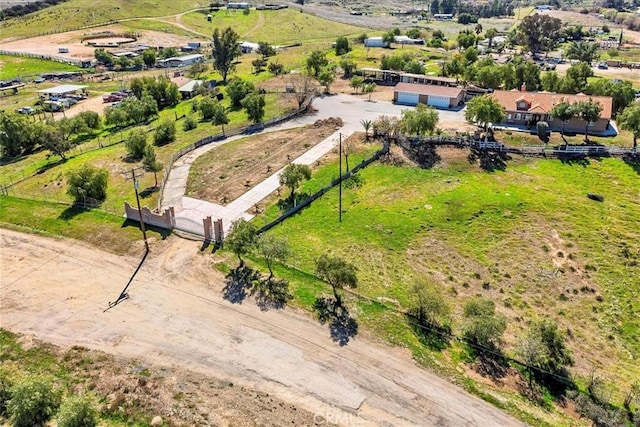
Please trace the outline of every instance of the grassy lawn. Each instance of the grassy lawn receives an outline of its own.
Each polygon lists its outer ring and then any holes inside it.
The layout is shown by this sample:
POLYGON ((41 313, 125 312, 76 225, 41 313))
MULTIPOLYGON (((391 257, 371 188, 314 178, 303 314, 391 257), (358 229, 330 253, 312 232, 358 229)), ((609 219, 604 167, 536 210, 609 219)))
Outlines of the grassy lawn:
POLYGON ((339 35, 354 36, 366 31, 364 28, 338 23, 320 18, 291 9, 285 9, 276 11, 259 11, 253 10, 246 16, 240 11, 228 11, 224 10, 214 13, 212 22, 206 21, 206 12, 194 12, 182 16, 182 24, 201 33, 212 34, 215 28, 231 27, 239 34, 241 39, 256 42, 263 41, 273 44, 285 44, 303 41, 305 44, 329 40, 334 41, 339 35))
MULTIPOLYGON (((342 256, 359 267, 359 293, 406 309, 411 307, 410 286, 419 276, 441 288, 452 308, 454 331, 459 333, 461 309, 467 299, 478 294, 493 299, 509 320, 505 349, 511 355, 528 320, 545 317, 556 320, 562 329, 571 333, 567 341, 577 361, 572 373, 578 378, 586 376, 594 367, 608 379, 618 406, 631 380, 640 376, 640 370, 634 360, 640 357, 638 301, 631 296, 639 290, 640 229, 636 226, 640 212, 637 172, 617 158, 579 164, 548 160, 513 159, 502 172, 488 173, 469 163, 464 155, 453 156, 431 169, 374 164, 360 172, 364 182, 361 188, 343 190, 343 223, 337 221, 338 195, 335 189, 295 216, 269 232, 287 238, 294 251, 290 272, 282 272, 283 277, 291 277, 299 303, 306 306, 318 286, 311 280, 296 281, 292 277, 313 274, 315 258, 326 251, 342 256), (605 203, 591 202, 585 195, 594 191, 605 196, 605 203)), ((462 368, 456 357, 461 348, 454 346, 441 352, 430 351, 420 344, 408 326, 394 314, 363 301, 353 301, 359 321, 379 333, 392 343, 409 347, 419 361, 449 373, 462 368)), ((311 193, 336 175, 337 164, 315 171, 314 178, 301 189, 311 193)), ((536 415, 536 409, 510 394, 489 387, 515 414, 523 408, 536 415)), ((278 214, 273 207, 255 221, 260 226, 278 214)), ((570 422, 549 421, 555 415, 541 415, 553 426, 570 422)))
POLYGON ((141 17, 164 16, 172 15, 199 7, 198 1, 192 0, 179 0, 162 3, 162 8, 158 8, 158 3, 152 0, 132 1, 125 0, 101 1, 97 2, 90 0, 71 0, 22 17, 2 22, 0 28, 0 38, 11 37, 30 37, 38 35, 47 30, 52 29, 68 30, 82 26, 106 22, 113 20, 141 17))
MULTIPOLYGON (((61 204, 28 200, 4 196, 0 196, 0 226, 20 231, 33 232, 54 236, 62 236, 85 241, 97 247, 115 253, 124 254, 141 249, 142 236, 139 228, 136 224, 125 221, 121 215, 115 215, 97 210, 84 210, 71 208, 61 204)), ((149 239, 161 239, 162 235, 153 228, 147 231, 149 239)))
POLYGON ((72 65, 38 59, 17 57, 5 55, 0 55, 0 80, 10 79, 17 77, 22 77, 38 75, 48 72, 75 71, 81 70, 80 68, 72 65))

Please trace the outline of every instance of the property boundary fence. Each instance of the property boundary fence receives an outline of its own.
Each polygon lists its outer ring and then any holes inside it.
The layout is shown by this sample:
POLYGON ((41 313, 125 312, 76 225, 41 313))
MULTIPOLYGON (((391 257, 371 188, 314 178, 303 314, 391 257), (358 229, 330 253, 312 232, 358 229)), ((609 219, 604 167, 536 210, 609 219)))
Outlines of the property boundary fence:
POLYGON ((389 152, 390 146, 389 142, 387 139, 384 143, 382 148, 376 152, 373 156, 368 159, 364 160, 359 164, 352 168, 350 171, 335 179, 328 185, 324 187, 295 206, 284 213, 276 219, 265 225, 258 230, 256 234, 262 234, 308 206, 334 187, 355 174, 359 171, 389 152))
POLYGON ((393 138, 396 143, 405 149, 409 149, 421 144, 446 145, 454 146, 460 148, 473 148, 488 151, 494 151, 514 154, 529 155, 535 155, 545 157, 617 157, 629 155, 634 155, 639 153, 638 149, 615 146, 589 145, 569 145, 551 146, 541 145, 516 147, 508 146, 498 141, 475 140, 467 136, 457 136, 403 136, 393 138))
POLYGON ((83 61, 75 59, 57 56, 52 55, 36 54, 25 52, 8 51, 4 50, 0 50, 0 55, 4 55, 22 57, 38 59, 53 61, 63 63, 69 64, 81 67, 83 61))

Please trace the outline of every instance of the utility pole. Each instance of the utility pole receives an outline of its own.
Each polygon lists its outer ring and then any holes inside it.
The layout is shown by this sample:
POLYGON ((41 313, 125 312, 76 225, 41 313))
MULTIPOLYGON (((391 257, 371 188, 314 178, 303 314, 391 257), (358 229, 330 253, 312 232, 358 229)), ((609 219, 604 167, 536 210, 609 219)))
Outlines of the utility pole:
POLYGON ((144 168, 140 167, 136 168, 131 168, 131 176, 126 180, 133 180, 136 199, 139 216, 140 226, 143 236, 145 247, 148 252, 148 248, 149 249, 146 232, 145 225, 143 220, 138 190, 139 184, 138 178, 144 175, 144 168))
POLYGON ((341 224, 342 216, 342 137, 340 132, 339 137, 339 221, 341 224))

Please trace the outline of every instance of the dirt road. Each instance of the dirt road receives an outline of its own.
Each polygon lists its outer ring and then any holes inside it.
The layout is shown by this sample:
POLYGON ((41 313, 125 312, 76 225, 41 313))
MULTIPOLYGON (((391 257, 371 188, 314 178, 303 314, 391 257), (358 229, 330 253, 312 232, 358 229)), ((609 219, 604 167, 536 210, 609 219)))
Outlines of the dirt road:
POLYGON ((105 253, 76 241, 52 239, 0 229, 0 254, 2 301, 0 311, 2 327, 63 346, 79 345, 156 364, 187 368, 209 377, 229 380, 269 393, 343 425, 437 425, 512 426, 521 424, 490 405, 467 394, 457 387, 419 368, 404 350, 382 347, 360 336, 342 348, 331 340, 327 330, 304 314, 293 309, 262 312, 250 301, 233 305, 222 298, 223 277, 211 268, 211 255, 198 254, 199 244, 171 237, 164 241, 152 241, 150 253, 127 291, 131 297, 107 312, 102 312, 119 294, 138 265, 139 260, 105 253))

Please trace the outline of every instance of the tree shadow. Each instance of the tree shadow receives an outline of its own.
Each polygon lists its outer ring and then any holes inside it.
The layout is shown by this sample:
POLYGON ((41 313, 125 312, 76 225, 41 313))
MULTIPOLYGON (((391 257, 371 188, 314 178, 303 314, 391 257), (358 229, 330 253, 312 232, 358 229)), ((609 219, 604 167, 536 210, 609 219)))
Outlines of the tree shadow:
POLYGON ((411 160, 424 169, 429 169, 436 165, 441 159, 436 149, 436 145, 422 142, 418 142, 411 145, 411 148, 402 147, 404 154, 411 160))
MULTIPOLYGON (((172 234, 172 230, 152 225, 145 223, 145 230, 149 232, 154 232, 161 236, 161 239, 164 240, 172 234)), ((136 220, 126 219, 120 227, 123 228, 131 226, 140 229, 140 222, 136 220)))
POLYGON ((283 309, 287 302, 293 298, 293 296, 289 291, 289 282, 284 279, 271 278, 271 279, 260 280, 254 283, 250 294, 255 296, 256 303, 262 312, 271 309, 283 309))
POLYGON ((640 153, 636 153, 638 154, 628 154, 624 156, 623 157, 623 161, 633 169, 636 173, 640 175, 640 153))
POLYGON ((572 166, 575 165, 581 166, 585 168, 590 165, 590 159, 586 155, 578 154, 558 154, 558 159, 564 164, 572 166))
POLYGON ((243 265, 231 270, 225 279, 225 286, 223 289, 223 298, 234 304, 241 304, 247 296, 247 291, 253 287, 254 282, 260 280, 259 272, 245 265, 243 265))
MULTIPOLYGON (((290 196, 283 199, 278 199, 277 205, 281 212, 286 212, 293 208, 294 208, 294 201, 290 196)), ((296 206, 311 196, 306 192, 303 192, 295 194, 295 202, 296 206)))
POLYGON ((501 384, 501 380, 508 374, 509 366, 507 359, 503 357, 502 353, 499 349, 494 348, 492 353, 481 351, 476 351, 476 360, 474 364, 474 370, 484 377, 487 377, 497 384, 501 384))
POLYGON ((139 193, 139 196, 144 199, 148 198, 149 197, 154 193, 158 191, 159 191, 159 187, 153 186, 152 187, 148 187, 143 190, 143 191, 139 193))
POLYGON ((448 347, 449 347, 452 337, 451 332, 451 328, 448 326, 442 326, 431 323, 426 323, 420 324, 420 323, 415 315, 411 313, 407 313, 406 316, 414 332, 422 344, 428 347, 430 350, 441 351, 448 347))
POLYGON ((488 172, 493 172, 497 170, 504 171, 507 166, 507 161, 512 159, 511 158, 508 153, 499 151, 487 150, 472 148, 468 158, 469 163, 475 163, 479 161, 479 166, 484 170, 488 172))
POLYGON ((329 297, 317 297, 313 307, 317 314, 319 321, 323 324, 328 323, 330 334, 333 341, 338 343, 341 346, 347 345, 351 338, 355 337, 358 332, 358 323, 350 314, 347 308, 333 298, 329 297))
POLYGON ((84 208, 80 206, 74 205, 72 205, 68 207, 63 211, 62 211, 58 217, 58 219, 64 220, 66 221, 71 219, 80 214, 84 213, 87 209, 84 208))
POLYGON ((36 170, 35 174, 42 174, 47 171, 59 165, 63 164, 68 160, 66 159, 61 158, 53 162, 47 163, 46 164, 41 166, 36 170))

